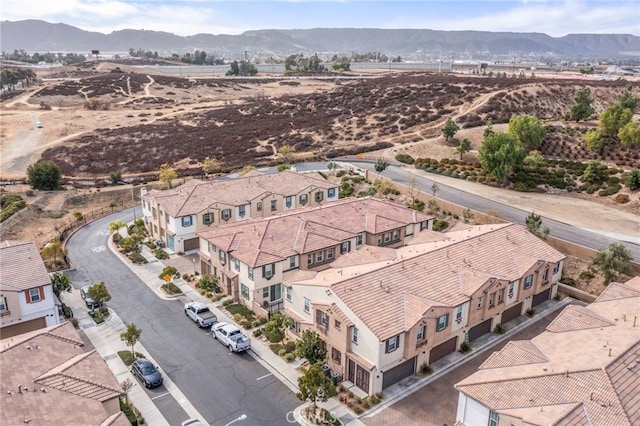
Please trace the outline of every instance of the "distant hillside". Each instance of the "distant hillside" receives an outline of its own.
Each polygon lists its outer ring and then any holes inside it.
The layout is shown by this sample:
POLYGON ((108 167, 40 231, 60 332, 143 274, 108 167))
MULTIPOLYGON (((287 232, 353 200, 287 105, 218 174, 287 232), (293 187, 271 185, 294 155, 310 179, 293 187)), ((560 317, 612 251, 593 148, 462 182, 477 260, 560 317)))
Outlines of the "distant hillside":
POLYGON ((214 55, 240 59, 246 49, 253 56, 266 57, 270 55, 281 58, 296 53, 310 54, 317 53, 324 56, 378 51, 390 57, 400 56, 406 59, 423 58, 425 54, 456 52, 458 57, 481 59, 507 55, 530 56, 534 59, 557 56, 567 59, 605 59, 640 58, 640 37, 620 34, 573 34, 558 38, 539 33, 526 33, 471 31, 437 31, 425 29, 378 29, 322 28, 299 30, 262 30, 248 31, 239 35, 223 35, 201 34, 185 37, 165 32, 140 30, 121 30, 106 34, 86 31, 64 24, 53 24, 39 20, 3 21, 0 26, 0 47, 2 51, 11 52, 16 49, 23 49, 29 52, 88 52, 95 49, 105 52, 127 52, 130 48, 157 51, 162 54, 200 49, 214 55))

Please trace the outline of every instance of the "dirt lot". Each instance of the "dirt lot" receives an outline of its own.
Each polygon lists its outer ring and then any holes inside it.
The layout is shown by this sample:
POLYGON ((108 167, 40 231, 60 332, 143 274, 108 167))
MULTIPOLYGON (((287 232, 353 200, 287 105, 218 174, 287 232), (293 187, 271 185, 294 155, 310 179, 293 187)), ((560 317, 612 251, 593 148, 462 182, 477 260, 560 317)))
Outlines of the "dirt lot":
MULTIPOLYGON (((580 149, 584 126, 560 122, 576 88, 590 85, 598 112, 605 108, 620 94, 626 82, 562 81, 462 78, 434 75, 409 75, 371 79, 298 79, 285 82, 271 80, 189 79, 143 73, 110 73, 97 70, 75 70, 71 80, 44 82, 0 103, 0 178, 23 179, 27 166, 43 156, 56 161, 69 179, 102 179, 118 169, 126 176, 154 175, 161 163, 168 162, 186 174, 199 170, 205 157, 216 156, 226 171, 249 165, 278 164, 277 149, 285 144, 294 147, 296 160, 315 159, 365 152, 371 158, 394 158, 397 153, 437 159, 452 157, 457 141, 467 136, 476 150, 480 146, 486 118, 494 119, 494 130, 503 131, 510 115, 527 113, 550 119, 550 123, 576 130, 556 133, 542 144, 546 155, 555 155, 556 149, 568 146, 572 158, 586 161, 595 155, 580 149), (462 128, 448 144, 440 134, 442 123, 451 115, 462 128), (95 110, 85 108, 88 101, 94 102, 95 110), (35 128, 38 120, 45 127, 35 128)), ((640 200, 636 191, 628 204, 619 205, 610 198, 566 193, 550 194, 520 193, 435 175, 429 177, 528 210, 584 228, 607 233, 639 235, 640 200)), ((73 212, 87 214, 94 210, 122 204, 131 198, 131 188, 88 189, 26 195, 26 187, 12 186, 8 190, 22 192, 30 207, 2 225, 0 238, 35 240, 41 247, 60 229, 74 221, 73 212)), ((606 163, 627 169, 640 162, 640 149, 633 151, 610 151, 606 163)), ((573 269, 576 277, 586 268, 584 264, 574 267, 568 261, 567 270, 573 269)), ((109 71, 113 64, 103 63, 102 70, 109 71)), ((466 159, 472 161, 476 154, 473 150, 466 159)))

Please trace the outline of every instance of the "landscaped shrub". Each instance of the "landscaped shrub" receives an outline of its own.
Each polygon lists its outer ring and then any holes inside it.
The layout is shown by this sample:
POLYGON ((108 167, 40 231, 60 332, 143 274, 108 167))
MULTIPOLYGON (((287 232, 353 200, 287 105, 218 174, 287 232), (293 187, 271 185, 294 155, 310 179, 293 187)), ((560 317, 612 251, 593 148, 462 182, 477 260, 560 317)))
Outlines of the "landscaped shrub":
POLYGON ((395 157, 395 159, 399 162, 407 164, 414 164, 414 159, 411 155, 405 154, 397 154, 395 157))
MULTIPOLYGON (((160 248, 156 248, 153 252, 153 253, 156 258, 161 260, 170 258, 169 257, 169 254, 164 250, 160 248)), ((115 233, 114 236, 116 235, 115 233)))
POLYGON ((600 196, 609 196, 615 194, 621 190, 621 185, 617 184, 618 185, 610 186, 598 192, 599 197, 600 196))
POLYGON ((165 292, 171 295, 180 294, 182 294, 182 290, 175 284, 172 282, 168 282, 164 284, 161 287, 165 292))
POLYGON ((502 325, 498 323, 494 328, 493 332, 497 334, 503 334, 507 331, 506 330, 502 325))
POLYGON ((629 202, 630 200, 629 196, 626 194, 618 194, 614 199, 615 202, 622 204, 629 202))
POLYGON ((433 231, 435 231, 437 232, 445 230, 449 225, 448 221, 436 219, 433 224, 433 231))
POLYGON ((466 342, 462 342, 460 345, 459 352, 463 353, 467 353, 471 351, 471 346, 466 342))
POLYGON ((286 353, 284 356, 285 361, 289 363, 296 359, 296 357, 294 353, 288 352, 290 353, 286 353))
POLYGON ((263 332, 262 328, 258 328, 254 330, 252 334, 253 334, 254 337, 258 337, 262 336, 263 332))
POLYGON ((426 363, 421 364, 420 366, 420 370, 419 370, 422 375, 428 375, 433 373, 433 368, 425 362, 426 363))

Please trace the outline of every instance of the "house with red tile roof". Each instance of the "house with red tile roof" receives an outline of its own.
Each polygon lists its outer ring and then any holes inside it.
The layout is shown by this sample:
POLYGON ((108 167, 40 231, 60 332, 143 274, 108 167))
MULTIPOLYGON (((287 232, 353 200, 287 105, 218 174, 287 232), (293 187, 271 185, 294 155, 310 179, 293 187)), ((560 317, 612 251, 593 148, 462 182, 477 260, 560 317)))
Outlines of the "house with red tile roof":
POLYGON ((442 233, 424 230, 402 245, 391 247, 368 245, 340 257, 323 270, 298 270, 282 282, 285 289, 284 311, 293 321, 291 332, 296 335, 305 330, 315 330, 325 341, 328 353, 327 365, 367 394, 379 392, 413 374, 424 364, 428 365, 457 350, 464 341, 469 343, 541 303, 555 296, 565 256, 517 224, 498 225, 461 226, 450 232, 442 233))
POLYGON ((593 303, 585 307, 576 305, 567 306, 541 334, 530 340, 510 342, 499 351, 492 354, 479 368, 477 372, 456 384, 459 395, 457 422, 464 425, 583 425, 640 425, 640 277, 635 277, 625 283, 612 282, 593 303))
POLYGON ((217 277, 222 290, 255 311, 264 313, 282 309, 285 295, 282 286, 283 281, 297 272, 311 272, 329 268, 331 263, 350 253, 354 256, 364 247, 371 246, 390 249, 405 244, 423 231, 432 228, 434 216, 412 210, 403 205, 370 197, 360 198, 346 198, 316 207, 301 208, 264 218, 257 218, 223 225, 199 233, 200 241, 199 255, 203 273, 217 277))
POLYGON ((14 241, 5 241, 0 244, 0 338, 5 339, 23 333, 41 328, 52 326, 60 323, 58 312, 58 302, 53 291, 52 284, 43 261, 34 242, 14 241))
POLYGON ((119 397, 124 394, 118 382, 96 350, 87 350, 81 338, 69 321, 58 325, 29 332, 0 341, 0 364, 2 368, 0 372, 0 424, 6 426, 30 424, 39 425, 127 426, 131 424, 119 408, 119 397))
POLYGON ((164 242, 171 252, 195 252, 198 248, 198 232, 212 228, 222 224, 254 218, 261 218, 302 207, 313 207, 338 199, 339 195, 338 185, 327 180, 317 173, 297 173, 288 171, 278 173, 264 174, 253 173, 248 175, 234 178, 223 177, 210 181, 191 180, 175 189, 142 191, 143 218, 151 237, 164 242))

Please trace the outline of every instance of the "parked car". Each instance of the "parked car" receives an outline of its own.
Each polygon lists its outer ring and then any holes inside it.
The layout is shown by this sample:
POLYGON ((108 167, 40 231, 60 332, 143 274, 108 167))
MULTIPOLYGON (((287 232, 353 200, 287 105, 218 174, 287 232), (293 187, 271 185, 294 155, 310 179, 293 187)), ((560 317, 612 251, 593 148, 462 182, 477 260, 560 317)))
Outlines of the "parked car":
POLYGON ((87 307, 91 309, 93 309, 99 307, 99 304, 92 299, 89 295, 89 288, 92 286, 85 286, 80 289, 80 293, 81 297, 85 302, 87 307))
POLYGON ((153 364, 148 360, 144 358, 139 358, 132 363, 131 370, 132 374, 139 380, 148 388, 154 388, 160 386, 163 382, 163 378, 161 374, 153 364))
POLYGON ((227 346, 230 352, 238 352, 245 351, 251 348, 251 341, 237 326, 224 322, 220 322, 213 325, 211 331, 212 336, 226 346, 227 346))
POLYGON ((204 424, 197 419, 190 418, 182 422, 181 421, 181 426, 204 426, 204 424))
POLYGON ((203 303, 197 302, 190 302, 185 304, 184 308, 185 314, 198 324, 201 328, 205 327, 209 327, 216 323, 217 323, 217 317, 214 313, 209 310, 208 306, 203 303))
POLYGON ((36 124, 36 128, 43 128, 43 126, 41 122, 37 121, 36 124))

